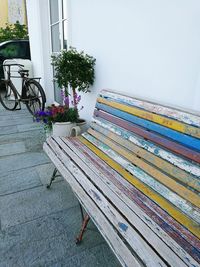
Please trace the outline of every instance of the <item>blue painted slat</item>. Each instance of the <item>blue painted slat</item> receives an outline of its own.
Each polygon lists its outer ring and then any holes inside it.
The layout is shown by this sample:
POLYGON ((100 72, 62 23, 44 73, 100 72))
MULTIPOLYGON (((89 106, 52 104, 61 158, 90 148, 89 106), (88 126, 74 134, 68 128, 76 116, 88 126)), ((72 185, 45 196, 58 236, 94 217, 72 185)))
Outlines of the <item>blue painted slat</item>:
POLYGON ((182 134, 173 130, 160 125, 144 119, 137 117, 127 113, 111 107, 107 106, 103 104, 97 103, 96 108, 107 112, 113 115, 143 127, 155 132, 156 132, 169 138, 187 146, 195 150, 200 151, 200 140, 196 138, 194 138, 184 134, 182 134))

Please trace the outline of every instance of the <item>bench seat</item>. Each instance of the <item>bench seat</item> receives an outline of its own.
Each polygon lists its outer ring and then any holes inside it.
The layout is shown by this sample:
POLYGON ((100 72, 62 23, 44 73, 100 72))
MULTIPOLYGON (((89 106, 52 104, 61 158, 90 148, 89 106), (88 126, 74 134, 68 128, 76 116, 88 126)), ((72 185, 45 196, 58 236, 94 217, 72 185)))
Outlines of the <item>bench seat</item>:
POLYGON ((44 144, 44 150, 64 178, 70 185, 76 196, 98 228, 123 266, 181 266, 200 266, 200 218, 199 214, 200 200, 199 194, 200 188, 200 119, 198 115, 189 113, 122 95, 108 90, 103 90, 98 97, 93 119, 88 131, 76 138, 49 137, 44 144))

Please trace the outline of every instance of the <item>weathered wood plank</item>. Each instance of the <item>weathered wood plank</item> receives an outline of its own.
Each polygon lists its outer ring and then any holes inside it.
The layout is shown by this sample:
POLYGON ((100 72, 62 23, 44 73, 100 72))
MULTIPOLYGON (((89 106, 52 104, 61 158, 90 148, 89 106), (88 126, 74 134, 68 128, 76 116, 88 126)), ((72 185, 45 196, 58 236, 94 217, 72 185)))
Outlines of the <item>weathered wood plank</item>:
MULTIPOLYGON (((121 165, 112 160, 109 156, 104 153, 102 153, 100 158, 101 158, 105 161, 106 161, 109 166, 114 169, 119 173, 126 179, 143 193, 154 201, 165 210, 174 218, 188 229, 195 235, 199 238, 200 237, 200 233, 199 224, 193 221, 177 209, 176 209, 167 201, 162 197, 159 195, 154 193, 151 189, 146 186, 136 178, 134 179, 132 174, 131 174, 124 169, 121 165)), ((92 151, 96 151, 98 149, 92 145, 89 145, 84 139, 80 139, 83 143, 87 145, 92 151)))
POLYGON ((71 139, 51 137, 47 140, 44 149, 72 187, 79 200, 84 206, 111 247, 123 266, 183 266, 196 267, 200 266, 200 197, 198 193, 200 189, 200 116, 181 111, 125 96, 111 92, 103 91, 98 98, 91 129, 81 137, 71 139))
POLYGON ((182 183, 186 186, 196 190, 200 192, 200 180, 195 177, 191 175, 163 159, 140 147, 129 141, 129 135, 125 135, 127 139, 121 137, 120 132, 119 133, 119 134, 114 133, 114 128, 113 131, 112 131, 102 127, 98 123, 92 122, 91 124, 91 128, 96 130, 102 133, 106 136, 112 140, 113 140, 136 155, 140 158, 141 158, 150 163, 165 173, 168 174, 174 178, 182 183))
MULTIPOLYGON (((186 264, 193 266, 197 266, 198 264, 181 247, 158 227, 159 226, 150 220, 152 219, 145 214, 147 213, 143 213, 141 209, 140 210, 136 204, 127 197, 127 190, 124 190, 124 187, 120 186, 119 189, 113 183, 113 178, 116 183, 116 172, 114 176, 107 172, 108 166, 103 166, 103 170, 106 170, 102 172, 102 165, 99 164, 100 159, 93 154, 89 156, 86 152, 92 153, 91 151, 83 152, 83 144, 79 143, 74 138, 70 140, 67 138, 62 138, 62 141, 70 147, 72 151, 70 152, 63 143, 59 141, 59 144, 72 159, 76 160, 76 162, 84 171, 90 177, 96 176, 96 178, 91 180, 95 182, 95 186, 99 187, 104 193, 104 195, 109 196, 109 198, 113 203, 117 203, 117 207, 139 231, 147 240, 151 240, 151 245, 157 250, 159 254, 161 253, 167 262, 175 263, 174 258, 173 260, 174 255, 170 256, 171 252, 169 251, 169 247, 173 250, 184 260, 186 264), (163 242, 157 236, 158 235, 168 244, 167 248, 163 242), (147 223, 154 232, 147 227, 146 223, 147 223), (74 152, 78 157, 78 159, 74 156, 74 152), (156 235, 153 233, 156 232, 156 235), (137 217, 139 214, 139 218, 137 217), (150 225, 149 221, 151 221, 150 225), (136 217, 135 212, 137 215, 136 217)), ((200 263, 200 253, 185 240, 179 235, 178 239, 184 249, 187 249, 200 263)), ((166 228, 169 229, 170 225, 166 228)), ((121 180, 121 177, 118 178, 121 180)), ((177 234, 174 235, 177 237, 177 234)))
POLYGON ((170 118, 183 122, 187 124, 195 126, 200 127, 200 117, 194 114, 190 113, 186 113, 185 111, 181 111, 180 109, 170 108, 172 107, 163 106, 159 105, 159 104, 148 101, 142 100, 128 96, 123 95, 116 92, 114 92, 106 90, 102 90, 100 93, 100 96, 122 103, 137 107, 157 114, 163 115, 170 118))
MULTIPOLYGON (((200 241, 197 237, 192 234, 184 227, 171 217, 168 214, 152 201, 129 183, 126 179, 122 179, 122 176, 113 169, 108 166, 100 157, 105 154, 96 148, 94 152, 89 148, 93 145, 86 140, 81 138, 74 138, 69 140, 77 147, 77 149, 85 155, 80 158, 84 159, 90 159, 92 168, 98 167, 95 170, 101 177, 102 173, 105 175, 110 182, 107 182, 107 185, 111 187, 114 185, 116 186, 114 190, 116 193, 118 187, 119 197, 125 197, 125 202, 145 223, 162 238, 163 238, 168 245, 173 248, 172 244, 168 243, 169 238, 164 238, 160 232, 159 226, 170 236, 179 244, 191 254, 193 254, 193 257, 197 256, 197 260, 200 261, 200 241), (82 143, 83 139, 86 144, 82 143), (155 227, 154 226, 154 221, 156 222, 155 227), (188 247, 188 242, 191 244, 188 247), (194 253, 196 249, 198 252, 194 253), (144 215, 142 212, 139 211, 144 211, 144 215), (131 201, 130 203, 129 198, 131 201), (138 210, 137 205, 139 208, 138 210)), ((88 160, 85 164, 89 165, 88 160)), ((72 149, 74 150, 74 146, 72 149)))
MULTIPOLYGON (((104 214, 108 217, 110 221, 118 231, 124 238, 129 244, 145 265, 154 267, 155 266, 166 266, 161 259, 148 244, 134 229, 126 219, 125 220, 115 207, 116 205, 120 205, 120 199, 116 197, 108 187, 100 181, 98 176, 86 166, 80 158, 59 138, 54 138, 55 140, 63 149, 59 151, 59 156, 63 162, 67 162, 65 164, 68 170, 72 172, 74 176, 93 201, 94 201, 104 214), (109 201, 104 197, 109 194, 111 201, 109 201), (100 187, 103 194, 96 188, 100 187), (73 162, 75 162, 78 164, 78 169, 76 166, 73 162), (84 171, 84 175, 80 170, 80 169, 84 171), (95 183, 98 187, 94 186, 93 183, 95 183), (90 179, 90 180, 85 176, 87 175, 90 179), (73 161, 68 160, 71 158, 73 161)), ((182 267, 183 261, 178 258, 174 257, 174 262, 182 267)), ((54 150, 56 150, 57 144, 56 146, 52 139, 49 143, 54 150)))
MULTIPOLYGON (((101 150, 116 162, 122 166, 122 167, 133 175, 132 180, 134 180, 134 185, 140 186, 140 182, 139 184, 136 184, 140 181, 144 183, 144 184, 148 186, 146 189, 146 190, 150 189, 148 187, 149 187, 155 191, 150 194, 154 195, 154 199, 157 199, 157 203, 161 204, 160 201, 160 196, 165 199, 172 203, 172 204, 198 223, 200 224, 200 216, 199 209, 193 206, 192 205, 160 183, 155 180, 154 178, 149 175, 142 169, 135 166, 129 161, 122 157, 108 146, 101 142, 97 139, 87 133, 84 133, 83 136, 101 150)), ((171 206, 170 209, 174 210, 174 206, 171 206)))
POLYGON ((116 100, 111 99, 107 99, 99 97, 97 100, 98 102, 103 104, 117 109, 128 113, 133 115, 156 123, 161 125, 179 132, 187 134, 197 138, 200 138, 200 128, 189 125, 163 116, 156 114, 128 105, 123 104, 115 101, 116 100))
POLYGON ((176 182, 173 178, 171 178, 145 162, 144 161, 140 159, 132 153, 131 153, 127 150, 124 149, 117 144, 108 139, 108 137, 103 135, 102 134, 91 129, 90 128, 87 132, 102 142, 107 145, 114 151, 121 155, 132 163, 140 168, 146 172, 164 185, 168 187, 168 188, 176 193, 199 208, 200 206, 200 198, 198 195, 194 193, 190 190, 176 182))
POLYGON ((173 154, 166 150, 161 147, 158 146, 151 142, 146 140, 146 137, 150 135, 147 134, 147 136, 145 132, 144 135, 140 134, 140 128, 138 133, 138 131, 137 127, 132 128, 132 125, 127 124, 114 117, 110 118, 110 115, 101 113, 101 118, 95 118, 94 121, 98 124, 107 129, 121 136, 125 139, 127 139, 137 145, 143 148, 169 162, 190 174, 194 175, 200 178, 200 169, 199 165, 196 165, 192 163, 191 162, 177 156, 177 155, 173 154), (136 135, 137 134, 141 135, 145 138, 143 139, 136 135), (107 119, 112 121, 113 123, 105 120, 107 119))
POLYGON ((123 119, 127 121, 145 128, 171 139, 188 147, 193 149, 197 151, 200 151, 200 140, 196 138, 190 136, 176 131, 155 123, 136 116, 130 114, 124 111, 119 110, 119 109, 108 106, 103 104, 97 103, 96 106, 97 109, 102 110, 119 118, 123 119))
POLYGON ((114 229, 103 214, 97 207, 84 191, 78 182, 74 178, 72 174, 58 158, 54 151, 45 143, 43 147, 44 150, 55 165, 59 170, 61 174, 69 184, 79 200, 83 205, 85 209, 105 239, 122 265, 122 266, 126 267, 128 266, 133 267, 131 266, 141 267, 141 265, 135 257, 131 253, 121 239, 116 233, 114 229))

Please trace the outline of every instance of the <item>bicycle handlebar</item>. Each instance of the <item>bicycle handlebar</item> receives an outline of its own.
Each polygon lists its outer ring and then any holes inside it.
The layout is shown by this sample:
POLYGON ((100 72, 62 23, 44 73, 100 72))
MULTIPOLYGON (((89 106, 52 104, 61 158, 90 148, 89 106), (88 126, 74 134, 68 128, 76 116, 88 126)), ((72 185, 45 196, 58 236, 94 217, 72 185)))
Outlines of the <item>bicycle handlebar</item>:
POLYGON ((13 64, 3 64, 3 68, 5 66, 9 66, 7 67, 11 66, 15 66, 24 67, 24 65, 15 63, 13 64))

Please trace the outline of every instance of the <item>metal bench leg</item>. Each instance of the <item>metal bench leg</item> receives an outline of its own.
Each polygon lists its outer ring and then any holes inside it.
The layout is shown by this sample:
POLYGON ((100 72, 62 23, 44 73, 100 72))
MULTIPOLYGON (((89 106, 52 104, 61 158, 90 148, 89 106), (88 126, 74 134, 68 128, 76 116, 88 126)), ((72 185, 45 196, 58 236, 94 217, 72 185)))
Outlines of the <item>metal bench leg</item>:
POLYGON ((57 168, 55 168, 52 175, 50 182, 46 187, 48 190, 50 188, 53 181, 55 180, 57 172, 58 171, 57 168))
POLYGON ((76 244, 78 244, 82 241, 83 235, 85 231, 87 226, 90 219, 89 215, 87 213, 84 217, 83 209, 80 203, 79 202, 80 208, 82 219, 82 224, 80 232, 76 239, 76 244))

